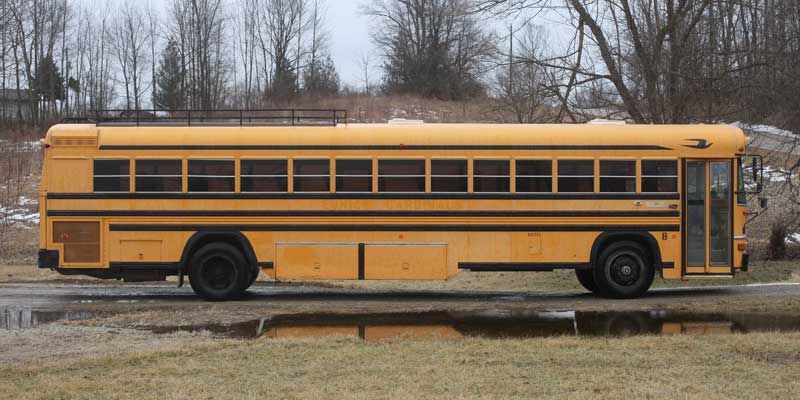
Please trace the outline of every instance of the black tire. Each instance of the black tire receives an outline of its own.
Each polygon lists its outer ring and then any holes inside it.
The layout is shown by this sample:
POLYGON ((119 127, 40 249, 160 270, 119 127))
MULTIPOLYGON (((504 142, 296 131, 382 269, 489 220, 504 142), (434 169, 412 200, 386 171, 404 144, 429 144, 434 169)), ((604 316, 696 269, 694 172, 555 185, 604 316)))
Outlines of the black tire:
POLYGON ((591 292, 596 292, 597 286, 594 280, 593 271, 591 270, 586 270, 576 269, 575 272, 578 280, 581 285, 587 290, 591 292))
POLYGON ((246 288, 244 289, 246 289, 252 286, 256 281, 260 274, 260 269, 258 268, 253 268, 252 272, 251 273, 252 275, 248 284, 246 288))
POLYGON ((629 241, 620 241, 607 246, 600 254, 593 270, 594 281, 597 287, 595 293, 604 297, 623 299, 639 297, 647 291, 652 284, 655 274, 655 269, 652 261, 643 247, 637 243, 629 241))
POLYGON ((238 249, 226 243, 212 243, 204 246, 194 253, 189 262, 189 278, 191 286, 197 295, 206 300, 229 300, 241 297, 251 280, 251 268, 247 263, 244 257, 238 249))

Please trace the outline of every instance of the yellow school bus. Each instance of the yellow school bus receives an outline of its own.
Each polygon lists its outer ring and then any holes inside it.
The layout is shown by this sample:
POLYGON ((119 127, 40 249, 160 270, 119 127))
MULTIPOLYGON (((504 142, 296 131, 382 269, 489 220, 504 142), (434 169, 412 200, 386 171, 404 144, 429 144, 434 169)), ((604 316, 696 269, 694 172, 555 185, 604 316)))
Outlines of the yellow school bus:
POLYGON ((344 124, 341 111, 281 110, 276 114, 236 111, 216 118, 187 113, 162 119, 154 114, 71 121, 53 126, 47 133, 40 193, 41 221, 39 266, 63 273, 129 281, 154 281, 187 276, 194 291, 205 299, 236 299, 254 282, 260 271, 278 280, 445 280, 462 271, 548 271, 573 268, 582 286, 603 297, 630 298, 646 293, 657 273, 669 280, 730 277, 748 268, 744 224, 747 212, 742 167, 746 138, 741 129, 720 125, 642 125, 614 124, 536 125, 428 124, 394 119, 386 124, 344 124))

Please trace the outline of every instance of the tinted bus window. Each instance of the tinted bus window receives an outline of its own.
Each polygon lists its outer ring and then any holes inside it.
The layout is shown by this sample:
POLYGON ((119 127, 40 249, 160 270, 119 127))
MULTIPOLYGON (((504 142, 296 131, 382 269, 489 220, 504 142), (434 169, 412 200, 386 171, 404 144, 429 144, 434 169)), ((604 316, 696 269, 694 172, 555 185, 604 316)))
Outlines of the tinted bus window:
POLYGON ((516 160, 516 192, 522 193, 531 192, 552 192, 552 160, 516 160))
POLYGON ((303 160, 293 160, 294 171, 293 182, 295 192, 330 192, 330 161, 327 159, 307 159, 303 160))
POLYGON ((182 160, 135 160, 135 166, 136 177, 135 182, 137 192, 182 192, 182 160))
POLYGON ((510 192, 510 160, 473 160, 473 188, 474 192, 510 192))
POLYGON ((677 192, 677 160, 642 160, 642 192, 677 192))
POLYGON ((188 184, 189 192, 234 192, 235 169, 234 160, 188 160, 188 184))
POLYGON ((425 192, 425 160, 379 160, 379 178, 379 192, 425 192))
POLYGON ((594 160, 558 160, 558 192, 594 192, 594 160))
POLYGON ((431 160, 431 192, 468 192, 468 179, 467 160, 431 160))
POLYGON ((632 160, 600 160, 600 192, 636 192, 636 162, 632 160))
POLYGON ((240 168, 241 192, 284 192, 288 191, 288 160, 242 160, 240 168))
POLYGON ((130 160, 94 160, 94 166, 93 189, 96 192, 128 192, 130 188, 130 160))
POLYGON ((372 159, 366 159, 364 160, 336 160, 336 192, 372 192, 372 159))

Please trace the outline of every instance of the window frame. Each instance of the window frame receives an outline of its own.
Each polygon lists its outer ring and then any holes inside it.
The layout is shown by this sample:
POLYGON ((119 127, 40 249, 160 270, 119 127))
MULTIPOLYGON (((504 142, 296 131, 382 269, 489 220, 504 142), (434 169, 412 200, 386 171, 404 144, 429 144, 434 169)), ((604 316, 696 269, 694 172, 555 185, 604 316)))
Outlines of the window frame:
POLYGON ((513 160, 514 172, 514 185, 515 193, 529 194, 534 193, 555 193, 555 184, 556 178, 554 165, 554 160, 550 158, 519 158, 513 160), (550 166, 550 175, 521 175, 517 172, 519 171, 518 164, 521 160, 522 162, 529 161, 536 161, 549 162, 550 166), (519 191, 519 178, 550 178, 550 191, 519 191))
POLYGON ((640 174, 639 181, 640 181, 641 193, 677 193, 681 191, 680 186, 680 172, 681 164, 677 158, 642 158, 639 163, 640 167, 639 176, 640 174), (659 192, 645 191, 644 188, 645 187, 644 182, 645 178, 675 178, 675 191, 669 192, 659 192), (644 173, 645 169, 644 164, 649 161, 670 161, 675 163, 675 175, 645 175, 644 173))
POLYGON ((372 172, 376 175, 378 183, 377 189, 378 193, 391 193, 410 194, 427 193, 427 181, 429 174, 425 157, 398 157, 394 158, 388 157, 390 158, 377 158, 377 169, 372 172), (389 175, 381 174, 380 170, 381 170, 380 166, 382 161, 413 161, 422 163, 423 169, 422 168, 423 173, 421 175, 417 174, 411 174, 389 175), (381 178, 422 178, 422 190, 418 191, 393 191, 381 190, 381 178))
POLYGON ((598 187, 595 189, 601 193, 637 193, 637 159, 633 158, 606 158, 604 159, 598 159, 597 169, 596 173, 598 177, 598 187), (602 175, 602 169, 603 162, 628 162, 633 163, 632 175, 602 175), (603 191, 603 178, 633 179, 633 190, 629 191, 603 191))
POLYGON ((92 160, 92 193, 130 193, 131 191, 132 174, 131 163, 131 158, 96 158, 92 160), (128 168, 128 174, 126 175, 117 174, 111 175, 97 175, 95 161, 116 161, 127 162, 128 168), (96 178, 128 178, 128 184, 126 190, 107 191, 100 191, 96 190, 96 178))
POLYGON ((134 193, 184 193, 184 177, 187 172, 187 166, 186 159, 182 158, 176 158, 172 157, 166 158, 149 158, 140 158, 134 159, 134 169, 133 173, 134 187, 134 193), (139 175, 136 170, 136 169, 141 161, 178 161, 180 164, 180 175, 151 175, 147 174, 143 175, 139 175), (139 190, 139 186, 136 180, 141 177, 142 178, 181 178, 180 189, 177 191, 149 191, 139 190))
POLYGON ((470 169, 470 165, 469 158, 466 157, 462 158, 455 158, 433 157, 430 160, 430 168, 429 173, 431 185, 430 190, 431 193, 454 193, 458 194, 463 193, 469 193, 470 169), (446 175, 434 174, 433 167, 434 162, 439 162, 442 161, 456 161, 464 163, 464 175, 446 175), (464 184, 464 191, 436 191, 433 187, 433 182, 434 178, 447 178, 452 179, 459 178, 463 178, 464 184))
POLYGON ((239 158, 239 175, 238 179, 239 187, 239 192, 244 193, 289 193, 289 176, 290 165, 288 158, 279 158, 260 157, 256 158, 239 158), (258 162, 260 161, 283 161, 286 168, 286 174, 284 175, 269 174, 265 175, 256 174, 256 175, 242 173, 243 169, 242 164, 246 162, 258 162), (248 191, 244 190, 244 178, 286 178, 286 183, 285 190, 281 191, 248 191))
POLYGON ((292 158, 291 167, 292 193, 331 193, 331 158, 321 157, 303 157, 301 158, 292 158), (327 161, 328 174, 297 174, 296 171, 298 161, 302 163, 304 161, 327 161), (299 178, 301 179, 306 178, 327 178, 327 190, 311 191, 306 190, 298 191, 297 188, 297 184, 296 180, 299 178))

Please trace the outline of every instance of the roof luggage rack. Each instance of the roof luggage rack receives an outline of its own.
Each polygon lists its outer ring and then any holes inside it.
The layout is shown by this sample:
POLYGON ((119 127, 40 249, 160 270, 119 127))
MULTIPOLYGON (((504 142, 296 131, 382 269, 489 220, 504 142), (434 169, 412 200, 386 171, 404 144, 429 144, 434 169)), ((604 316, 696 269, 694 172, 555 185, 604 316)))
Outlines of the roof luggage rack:
POLYGON ((90 112, 83 116, 63 118, 61 122, 67 124, 91 123, 100 126, 270 126, 335 126, 340 123, 347 123, 347 110, 337 109, 256 109, 254 110, 99 110, 90 112))

